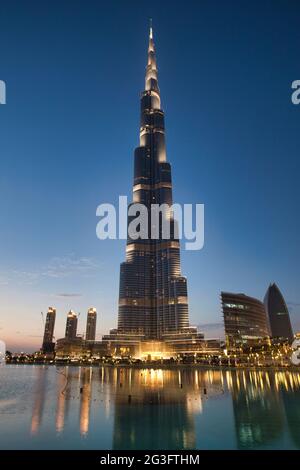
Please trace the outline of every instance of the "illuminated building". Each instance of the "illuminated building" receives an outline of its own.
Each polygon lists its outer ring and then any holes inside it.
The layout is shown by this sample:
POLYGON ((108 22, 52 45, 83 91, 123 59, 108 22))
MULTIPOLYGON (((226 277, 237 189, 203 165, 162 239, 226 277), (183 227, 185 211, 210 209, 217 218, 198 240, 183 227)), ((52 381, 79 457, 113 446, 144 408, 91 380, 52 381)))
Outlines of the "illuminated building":
POLYGON ((87 341, 92 340, 90 341, 95 341, 96 332, 97 312, 95 308, 90 308, 88 311, 87 315, 86 332, 86 336, 85 338, 87 341))
POLYGON ((78 317, 76 313, 71 310, 68 314, 66 324, 65 337, 57 340, 55 348, 56 358, 59 359, 78 359, 84 357, 91 357, 99 359, 109 354, 107 350, 107 343, 103 343, 102 341, 95 341, 97 313, 95 308, 90 308, 87 315, 86 332, 86 336, 85 340, 82 336, 77 335, 77 329, 78 317))
POLYGON ((76 339, 77 332, 77 328, 78 318, 76 313, 71 310, 70 310, 67 316, 66 328, 65 333, 65 338, 69 340, 73 340, 76 339))
POLYGON ((274 283, 269 286, 264 299, 265 308, 268 316, 271 333, 272 338, 275 339, 292 342, 293 338, 293 333, 288 309, 285 301, 277 285, 274 283))
POLYGON ((80 336, 77 336, 77 328, 78 316, 72 310, 68 313, 67 320, 65 337, 61 338, 56 341, 55 352, 57 359, 79 359, 84 356, 89 358, 92 357, 96 359, 100 359, 109 354, 107 347, 107 343, 100 341, 95 341, 97 316, 96 308, 90 308, 88 311, 86 326, 86 339, 80 336))
MULTIPOLYGON (((180 263, 180 246, 175 234, 176 223, 171 210, 172 198, 171 166, 166 157, 164 113, 161 107, 161 102, 152 27, 149 36, 148 57, 145 80, 145 89, 141 94, 140 141, 134 156, 133 203, 143 204, 148 210, 148 228, 156 227, 157 237, 140 238, 134 239, 128 236, 126 251, 126 261, 121 264, 119 297, 118 326, 102 339, 109 344, 113 354, 144 355, 159 357, 171 353, 193 353, 204 348, 203 335, 189 324, 187 281, 181 274, 180 263), (166 214, 161 214, 161 218, 156 220, 151 212, 152 204, 167 204, 166 214), (170 226, 170 237, 165 236, 163 225, 167 219, 170 226)), ((128 224, 133 219, 129 215, 128 224)))
POLYGON ((109 354, 106 343, 101 341, 86 341, 81 337, 77 337, 72 339, 62 338, 57 340, 55 349, 56 355, 56 359, 80 359, 84 357, 88 358, 92 357, 96 359, 100 359, 104 357, 109 354))
POLYGON ((269 341, 269 330, 266 313, 263 303, 256 299, 245 295, 246 294, 239 294, 222 292, 221 295, 222 307, 224 318, 225 333, 227 346, 230 348, 237 348, 245 346, 250 346, 269 341))
POLYGON ((75 358, 79 358, 83 356, 84 355, 83 340, 81 337, 76 337, 72 339, 64 338, 62 338, 57 340, 55 348, 56 359, 75 358))
POLYGON ((48 310, 46 318, 44 333, 43 339, 42 350, 45 353, 49 353, 54 351, 54 348, 55 344, 53 341, 55 323, 56 315, 56 309, 52 307, 49 307, 48 310))
MULTIPOLYGON (((126 253, 126 261, 121 264, 118 327, 118 332, 122 334, 142 334, 145 339, 162 339, 165 334, 176 333, 189 327, 187 289, 186 278, 181 276, 180 267, 180 253, 179 242, 172 234, 175 222, 171 219, 171 240, 163 240, 160 226, 158 239, 128 239, 126 253)), ((141 96, 140 145, 135 151, 135 164, 133 194, 133 203, 143 203, 151 212, 151 204, 172 204, 171 166, 166 160, 164 120, 164 114, 161 108, 152 27, 150 31, 145 83, 145 90, 141 96)), ((150 219, 149 227, 153 222, 149 214, 150 219)))

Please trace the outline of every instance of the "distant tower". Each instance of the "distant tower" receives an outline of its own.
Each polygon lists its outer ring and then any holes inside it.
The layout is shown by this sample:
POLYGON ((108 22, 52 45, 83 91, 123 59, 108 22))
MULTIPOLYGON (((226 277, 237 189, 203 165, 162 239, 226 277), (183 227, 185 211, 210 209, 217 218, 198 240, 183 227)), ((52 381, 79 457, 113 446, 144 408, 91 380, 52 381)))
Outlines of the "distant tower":
POLYGON ((55 325, 56 313, 56 309, 52 307, 49 307, 47 313, 43 339, 42 350, 45 353, 54 351, 54 347, 55 345, 53 341, 54 329, 55 325))
POLYGON ((65 338, 71 340, 76 338, 77 332, 77 327, 78 319, 77 315, 74 311, 70 310, 67 316, 66 328, 65 333, 65 338))
POLYGON ((284 341, 288 341, 292 342, 294 336, 290 320, 289 312, 285 301, 277 285, 274 283, 269 286, 264 299, 265 308, 268 316, 272 338, 280 339, 284 341))
POLYGON ((96 308, 90 308, 88 311, 87 315, 86 332, 86 340, 90 340, 95 341, 96 331, 97 313, 96 308))

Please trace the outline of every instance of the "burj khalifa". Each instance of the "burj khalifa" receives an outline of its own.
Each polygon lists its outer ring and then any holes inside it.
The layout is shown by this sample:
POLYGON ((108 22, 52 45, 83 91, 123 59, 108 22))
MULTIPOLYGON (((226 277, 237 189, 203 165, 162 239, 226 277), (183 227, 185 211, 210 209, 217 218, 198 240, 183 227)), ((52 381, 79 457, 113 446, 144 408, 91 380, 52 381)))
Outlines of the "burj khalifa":
MULTIPOLYGON (((204 338, 195 328, 189 325, 187 279, 181 275, 180 260, 180 246, 176 231, 176 225, 172 209, 172 189, 171 166, 166 157, 164 113, 162 109, 155 49, 152 26, 149 35, 148 56, 145 79, 145 90, 141 93, 140 134, 139 146, 135 149, 134 164, 133 198, 129 208, 134 204, 143 204, 148 210, 147 227, 156 228, 156 237, 141 238, 134 239, 128 236, 126 250, 126 260, 121 264, 119 297, 118 326, 110 335, 104 338, 125 345, 122 350, 126 350, 126 344, 138 343, 142 341, 181 344, 184 350, 187 341, 193 339, 193 345, 204 338), (164 205, 169 209, 161 212, 159 218, 153 216, 151 209, 155 205, 164 205), (166 238, 163 229, 163 218, 169 219, 170 235, 166 238)), ((128 225, 132 219, 128 215, 128 225)))

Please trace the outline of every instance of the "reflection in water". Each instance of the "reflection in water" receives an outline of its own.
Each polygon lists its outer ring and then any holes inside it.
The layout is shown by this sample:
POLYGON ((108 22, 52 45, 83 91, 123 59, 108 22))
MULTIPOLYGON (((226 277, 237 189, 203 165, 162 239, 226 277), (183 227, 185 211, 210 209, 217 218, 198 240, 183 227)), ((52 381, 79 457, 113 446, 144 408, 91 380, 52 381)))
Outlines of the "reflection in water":
POLYGON ((282 432, 284 424, 284 412, 280 396, 277 392, 274 392, 274 377, 265 372, 251 372, 239 371, 233 373, 229 382, 232 394, 236 433, 237 434, 238 448, 257 448, 271 444, 282 432))
POLYGON ((119 388, 115 394, 115 414, 113 444, 113 448, 117 450, 124 449, 144 449, 148 447, 152 449, 160 449, 163 445, 163 449, 192 449, 196 447, 195 414, 202 412, 202 400, 205 393, 210 396, 223 392, 220 379, 212 384, 202 372, 190 370, 180 371, 146 370, 140 371, 135 369, 131 370, 119 370, 116 379, 116 383, 119 388))
POLYGON ((46 381, 47 375, 44 368, 39 368, 37 373, 36 384, 36 388, 34 394, 34 404, 32 413, 31 426, 31 434, 34 435, 37 433, 41 424, 43 414, 45 398, 46 390, 46 381))
POLYGON ((59 434, 63 431, 64 427, 65 414, 66 402, 66 392, 65 388, 67 384, 68 376, 68 368, 66 368, 65 374, 63 373, 59 373, 57 384, 58 385, 57 390, 57 396, 56 419, 56 430, 59 434))
POLYGON ((297 391, 296 389, 292 395, 285 390, 282 391, 282 397, 285 410, 286 417, 288 425, 289 433, 296 448, 300 449, 300 392, 299 387, 297 391))
POLYGON ((93 370, 94 369, 91 368, 83 370, 81 380, 81 386, 80 391, 81 395, 80 412, 80 432, 82 436, 88 433, 89 427, 90 405, 92 397, 92 378, 93 370))
MULTIPOLYGON (((195 449, 206 437, 211 442, 214 436, 197 435, 198 421, 207 411, 206 403, 212 400, 226 401, 226 397, 231 396, 233 407, 233 421, 228 423, 228 430, 232 429, 236 436, 236 449, 263 448, 278 448, 284 436, 289 432, 291 445, 300 449, 300 373, 288 372, 203 370, 191 368, 170 370, 102 367, 67 367, 51 368, 37 367, 36 382, 31 422, 31 433, 36 436, 41 428, 47 389, 47 401, 56 397, 55 412, 55 428, 57 433, 67 437, 66 425, 69 417, 72 422, 72 432, 78 432, 87 442, 101 430, 105 433, 105 423, 97 418, 97 411, 102 408, 104 419, 113 420, 111 443, 112 449, 195 449), (72 421, 77 409, 79 416, 78 430, 74 429, 77 421, 72 421), (48 390, 48 374, 51 374, 52 380, 48 390)), ((216 442, 213 448, 222 448, 222 442, 216 442)), ((201 431, 205 432, 206 427, 201 425, 201 431)), ((96 445, 101 449, 101 439, 96 445)))

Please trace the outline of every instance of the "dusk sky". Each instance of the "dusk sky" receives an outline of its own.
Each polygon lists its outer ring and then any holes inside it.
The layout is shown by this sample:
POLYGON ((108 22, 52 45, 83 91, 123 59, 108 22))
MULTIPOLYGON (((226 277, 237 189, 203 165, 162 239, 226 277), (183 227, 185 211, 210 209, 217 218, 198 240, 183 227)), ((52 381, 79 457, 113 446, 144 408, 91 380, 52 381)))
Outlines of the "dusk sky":
POLYGON ((167 157, 172 166, 174 200, 179 203, 205 203, 205 246, 200 252, 182 250, 182 273, 187 276, 191 323, 202 327, 207 337, 223 336, 220 290, 239 292, 262 299, 270 282, 276 282, 287 301, 295 331, 300 330, 299 169, 300 106, 291 103, 291 83, 300 78, 300 1, 155 1, 32 1, 2 0, 0 4, 0 79, 7 83, 7 105, 0 105, 0 205, 1 221, 0 244, 0 337, 11 350, 35 350, 41 346, 43 327, 41 312, 52 306, 57 307, 56 340, 64 335, 66 315, 70 308, 80 313, 78 333, 84 333, 87 308, 95 306, 98 312, 97 339, 117 325, 117 311, 120 263, 125 260, 125 241, 99 241, 96 236, 96 208, 101 202, 117 203, 119 195, 131 196, 134 148, 138 145, 139 121, 139 93, 144 89, 149 17, 153 19, 162 103, 166 119, 167 157))

